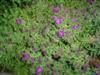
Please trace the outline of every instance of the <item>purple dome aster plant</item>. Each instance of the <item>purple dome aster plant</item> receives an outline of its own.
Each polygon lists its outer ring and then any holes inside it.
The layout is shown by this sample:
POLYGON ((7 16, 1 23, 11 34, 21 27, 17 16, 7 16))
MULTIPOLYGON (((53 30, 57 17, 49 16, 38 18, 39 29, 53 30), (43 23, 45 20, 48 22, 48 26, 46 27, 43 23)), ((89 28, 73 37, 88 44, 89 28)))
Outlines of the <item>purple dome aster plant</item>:
POLYGON ((75 25, 71 27, 73 28, 71 29, 75 30, 79 28, 81 26, 79 25, 75 25))
POLYGON ((50 60, 48 59, 50 58, 46 58, 46 61, 50 60))
POLYGON ((94 16, 98 15, 97 14, 96 10, 94 10, 93 13, 94 16))
POLYGON ((72 18, 72 22, 77 22, 77 19, 76 18, 72 18))
POLYGON ((47 52, 45 51, 43 51, 43 55, 46 56, 47 52))
POLYGON ((86 64, 82 67, 82 71, 85 72, 87 71, 89 66, 86 64))
POLYGON ((43 74, 43 68, 41 67, 37 67, 35 73, 37 75, 41 74, 42 72, 43 74))
POLYGON ((36 58, 32 58, 32 64, 34 64, 34 61, 35 63, 36 58))
POLYGON ((56 21, 56 25, 58 26, 62 23, 63 19, 59 18, 57 18, 56 21))
POLYGON ((99 68, 100 68, 100 64, 96 66, 98 67, 99 68))
POLYGON ((93 4, 94 0, 87 0, 88 3, 93 4))
POLYGON ((39 58, 38 63, 40 63, 44 60, 40 59, 39 58))
POLYGON ((59 30, 58 32, 58 36, 62 38, 62 36, 63 38, 65 34, 64 30, 59 30))
POLYGON ((32 58, 32 61, 35 61, 36 59, 37 58, 32 58))
POLYGON ((47 53, 45 50, 42 50, 42 54, 44 57, 47 53))
POLYGON ((56 20, 57 18, 57 16, 52 16, 52 19, 56 20))
POLYGON ((30 54, 26 53, 24 53, 23 56, 22 61, 26 61, 29 60, 30 56, 30 54))
POLYGON ((46 64, 47 69, 50 65, 48 64, 46 64))
POLYGON ((20 25, 21 24, 23 23, 23 19, 17 18, 16 20, 16 24, 20 25))
POLYGON ((95 73, 95 75, 100 75, 99 73, 95 73))
POLYGON ((37 52, 39 50, 37 48, 33 48, 33 50, 37 52))
POLYGON ((60 9, 59 7, 54 7, 53 10, 54 13, 59 13, 60 9))

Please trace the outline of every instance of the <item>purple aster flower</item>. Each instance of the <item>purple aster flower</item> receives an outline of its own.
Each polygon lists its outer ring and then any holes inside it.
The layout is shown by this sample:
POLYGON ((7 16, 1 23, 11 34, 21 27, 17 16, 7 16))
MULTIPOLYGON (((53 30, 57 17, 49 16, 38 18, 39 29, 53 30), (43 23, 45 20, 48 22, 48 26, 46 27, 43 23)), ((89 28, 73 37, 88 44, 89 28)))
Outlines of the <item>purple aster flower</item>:
POLYGON ((74 25, 76 26, 72 26, 72 29, 76 30, 77 29, 81 26, 77 25, 74 25))
POLYGON ((86 64, 81 68, 83 72, 86 72, 87 71, 89 66, 86 64))
POLYGON ((38 49, 37 48, 33 48, 34 51, 38 51, 38 49))
POLYGON ((42 61, 42 59, 39 59, 38 62, 41 63, 42 61))
POLYGON ((34 65, 34 61, 32 61, 32 65, 34 65))
POLYGON ((100 75, 99 73, 95 73, 95 75, 100 75))
POLYGON ((61 24, 63 20, 59 18, 56 19, 56 24, 57 26, 61 24))
POLYGON ((48 64, 46 64, 47 69, 50 65, 48 64))
POLYGON ((16 20, 16 24, 18 24, 18 25, 23 23, 23 20, 19 18, 17 19, 16 20))
POLYGON ((24 53, 23 56, 22 60, 25 61, 27 61, 30 57, 31 56, 27 53, 24 53))
POLYGON ((56 16, 52 16, 52 19, 56 20, 58 18, 56 16))
POLYGON ((59 7, 54 7, 53 10, 54 13, 59 13, 60 9, 59 7))
POLYGON ((94 0, 87 0, 88 3, 93 4, 94 0))
POLYGON ((55 69, 53 69, 53 75, 57 75, 57 70, 55 69))
POLYGON ((93 12, 94 17, 95 16, 97 15, 97 14, 95 9, 93 12))
POLYGON ((72 22, 77 22, 77 19, 76 18, 72 18, 72 22))
POLYGON ((32 61, 35 61, 36 59, 37 58, 32 58, 32 61))
POLYGON ((50 59, 46 58, 46 62, 47 61, 50 59))
POLYGON ((44 57, 47 53, 46 51, 43 51, 43 52, 44 57))
POLYGON ((32 58, 32 64, 34 64, 34 62, 36 59, 37 58, 32 58))
POLYGON ((100 68, 100 64, 96 66, 98 67, 99 68, 100 68))
POLYGON ((64 14, 65 16, 68 12, 68 9, 65 9, 64 14))
POLYGON ((58 33, 59 38, 60 37, 64 37, 65 33, 63 30, 59 30, 58 33))
POLYGON ((42 54, 44 57, 47 53, 45 50, 42 50, 42 54))
POLYGON ((41 67, 37 67, 35 72, 36 74, 37 75, 38 75, 43 72, 43 68, 41 67))

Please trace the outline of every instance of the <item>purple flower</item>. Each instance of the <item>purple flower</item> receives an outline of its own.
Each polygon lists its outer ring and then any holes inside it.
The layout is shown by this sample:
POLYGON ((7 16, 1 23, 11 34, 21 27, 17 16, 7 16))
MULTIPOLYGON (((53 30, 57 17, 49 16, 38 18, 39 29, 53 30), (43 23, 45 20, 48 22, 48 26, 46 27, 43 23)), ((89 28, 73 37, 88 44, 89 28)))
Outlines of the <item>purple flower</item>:
POLYGON ((59 7, 54 7, 53 10, 54 13, 59 13, 60 9, 59 7))
POLYGON ((87 0, 88 3, 93 4, 94 0, 87 0))
POLYGON ((43 51, 43 54, 46 55, 48 53, 45 51, 43 51))
POLYGON ((82 71, 85 72, 87 71, 89 66, 86 64, 82 67, 82 71))
POLYGON ((65 16, 68 12, 68 9, 65 9, 64 14, 65 16))
POLYGON ((60 37, 64 37, 65 33, 63 30, 59 30, 58 33, 59 38, 60 37))
POLYGON ((37 75, 38 75, 43 72, 43 68, 41 67, 37 67, 35 72, 36 74, 37 75))
POLYGON ((97 67, 100 68, 100 64, 98 64, 97 67))
POLYGON ((36 59, 37 58, 32 58, 32 61, 35 61, 36 59))
POLYGON ((42 54, 44 57, 47 53, 45 50, 42 50, 42 54))
POLYGON ((30 57, 31 56, 27 53, 24 53, 23 56, 22 60, 25 61, 27 61, 30 57))
POLYGON ((52 19, 56 20, 58 18, 56 16, 52 16, 52 19))
POLYGON ((100 75, 99 73, 95 73, 95 75, 100 75))
POLYGON ((77 25, 74 25, 76 26, 72 26, 72 29, 76 30, 77 29, 81 26, 77 25))
POLYGON ((77 22, 77 19, 76 18, 72 18, 72 22, 77 22))
POLYGON ((38 62, 41 63, 42 61, 42 59, 39 59, 38 62))
POLYGON ((93 14, 95 17, 97 13, 96 14, 96 10, 95 11, 94 9, 93 14))
POLYGON ((50 59, 46 58, 46 62, 47 61, 50 59))
POLYGON ((61 24, 63 20, 59 18, 56 19, 56 24, 57 26, 61 24))
POLYGON ((37 48, 33 48, 34 51, 38 51, 38 49, 37 48))
POLYGON ((34 61, 32 61, 32 65, 34 65, 34 61))
POLYGON ((36 59, 37 58, 32 58, 32 64, 34 64, 34 62, 36 59))
POLYGON ((46 67, 49 67, 51 65, 47 64, 46 63, 46 67))
POLYGON ((16 24, 22 24, 23 22, 23 20, 19 18, 17 19, 16 20, 16 24))

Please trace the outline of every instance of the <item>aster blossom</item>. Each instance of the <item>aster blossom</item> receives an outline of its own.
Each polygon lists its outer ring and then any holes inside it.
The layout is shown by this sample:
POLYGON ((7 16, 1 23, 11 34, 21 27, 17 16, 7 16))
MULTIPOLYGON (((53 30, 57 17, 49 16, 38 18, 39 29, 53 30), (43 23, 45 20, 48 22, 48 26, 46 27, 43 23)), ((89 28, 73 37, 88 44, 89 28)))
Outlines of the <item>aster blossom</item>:
POLYGON ((22 60, 25 61, 27 61, 30 57, 31 56, 27 53, 24 53, 23 56, 22 60))
POLYGON ((38 75, 42 73, 43 72, 43 68, 39 66, 39 67, 36 68, 35 74, 38 75))
POLYGON ((16 19, 16 24, 20 25, 21 24, 24 22, 23 19, 19 18, 16 19))
POLYGON ((54 7, 53 10, 54 13, 59 13, 60 9, 59 7, 54 7))
POLYGON ((60 37, 64 37, 65 33, 64 30, 59 30, 58 33, 59 38, 60 37))

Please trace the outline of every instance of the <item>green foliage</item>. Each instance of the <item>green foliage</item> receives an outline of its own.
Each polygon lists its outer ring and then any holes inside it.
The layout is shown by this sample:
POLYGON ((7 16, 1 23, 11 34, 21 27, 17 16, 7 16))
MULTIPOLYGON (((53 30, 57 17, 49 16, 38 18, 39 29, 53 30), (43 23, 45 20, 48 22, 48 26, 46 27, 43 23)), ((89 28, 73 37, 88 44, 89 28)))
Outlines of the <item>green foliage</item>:
POLYGON ((31 3, 33 1, 31 0, 11 0, 12 2, 20 4, 24 2, 27 3, 31 3))
MULTIPOLYGON (((1 1, 0 3, 6 3, 10 6, 17 5, 17 6, 26 5, 32 5, 33 1, 34 0, 4 0, 6 1, 2 0, 1 1)), ((35 3, 35 0, 34 1, 35 3)))

